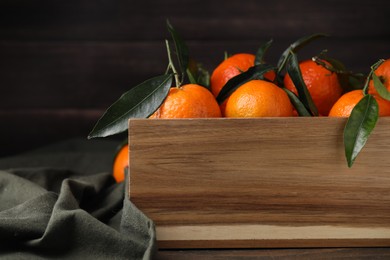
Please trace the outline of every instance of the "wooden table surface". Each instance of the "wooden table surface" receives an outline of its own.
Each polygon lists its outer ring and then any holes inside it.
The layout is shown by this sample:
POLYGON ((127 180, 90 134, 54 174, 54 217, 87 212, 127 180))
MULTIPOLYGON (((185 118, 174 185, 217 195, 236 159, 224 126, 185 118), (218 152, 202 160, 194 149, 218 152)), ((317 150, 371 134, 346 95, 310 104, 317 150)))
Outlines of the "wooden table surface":
POLYGON ((159 250, 156 257, 157 260, 184 259, 200 259, 204 260, 211 259, 390 259, 390 248, 320 248, 322 249, 314 248, 308 249, 225 249, 217 250, 219 249, 211 250, 210 249, 204 250, 159 250))

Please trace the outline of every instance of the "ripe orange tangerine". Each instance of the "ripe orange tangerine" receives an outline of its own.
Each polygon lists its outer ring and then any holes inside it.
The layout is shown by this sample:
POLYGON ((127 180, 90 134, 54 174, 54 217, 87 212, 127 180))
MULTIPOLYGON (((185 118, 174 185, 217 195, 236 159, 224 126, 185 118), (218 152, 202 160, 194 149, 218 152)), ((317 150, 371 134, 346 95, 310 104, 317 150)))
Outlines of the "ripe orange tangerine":
POLYGON ((278 86, 270 82, 263 80, 251 80, 241 86, 231 94, 226 103, 225 116, 228 117, 288 117, 293 116, 293 107, 286 93, 278 86))
POLYGON ((127 143, 120 148, 120 149, 116 154, 114 159, 113 168, 113 176, 117 183, 124 181, 125 175, 125 168, 129 166, 129 151, 127 143))
MULTIPOLYGON (((390 59, 386 59, 374 72, 376 76, 378 76, 381 81, 389 92, 390 90, 390 59)), ((372 78, 369 83, 369 93, 372 94, 378 94, 374 86, 372 78)))
MULTIPOLYGON (((341 96, 336 102, 331 109, 328 116, 331 117, 349 117, 353 109, 358 102, 364 97, 363 92, 362 90, 354 90, 349 92, 348 92, 341 96)), ((382 98, 377 95, 373 95, 377 102, 378 102, 379 110, 379 116, 390 116, 390 101, 388 101, 382 98)))
MULTIPOLYGON (((214 96, 217 97, 219 93, 225 84, 232 78, 242 73, 242 72, 246 72, 249 68, 254 66, 255 60, 255 55, 247 53, 240 53, 233 55, 228 58, 224 60, 213 70, 210 81, 211 89, 214 96)), ((275 71, 269 71, 263 76, 272 82, 275 78, 275 71)))
MULTIPOLYGON (((320 115, 326 116, 329 112, 333 105, 339 98, 342 95, 343 91, 337 75, 335 72, 330 71, 324 67, 311 60, 301 61, 299 65, 303 79, 312 98, 314 103, 316 106, 320 115)), ((284 84, 286 88, 298 95, 297 90, 292 80, 288 74, 286 74, 284 80, 284 84)))
POLYGON ((198 118, 217 117, 221 117, 221 112, 218 104, 215 98, 209 90, 202 86, 195 84, 187 84, 180 87, 172 87, 169 92, 168 95, 163 103, 155 113, 150 116, 150 118, 198 118))

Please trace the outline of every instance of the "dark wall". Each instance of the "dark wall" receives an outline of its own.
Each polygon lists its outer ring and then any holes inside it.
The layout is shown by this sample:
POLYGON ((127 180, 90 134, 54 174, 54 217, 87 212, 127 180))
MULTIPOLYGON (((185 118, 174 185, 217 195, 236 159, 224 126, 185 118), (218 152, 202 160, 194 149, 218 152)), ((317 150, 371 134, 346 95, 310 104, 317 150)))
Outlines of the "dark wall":
POLYGON ((308 47, 299 57, 303 59, 327 49, 330 55, 343 61, 349 69, 358 72, 368 72, 370 66, 380 58, 389 58, 390 42, 390 2, 386 0, 368 1, 320 1, 288 0, 260 1, 256 0, 236 1, 204 1, 188 0, 142 1, 100 0, 96 1, 78 0, 57 1, 53 0, 0 0, 0 155, 10 154, 73 136, 86 136, 104 110, 126 90, 152 76, 159 75, 164 72, 167 62, 164 40, 168 35, 165 24, 167 17, 189 45, 191 56, 204 64, 210 71, 222 60, 224 52, 255 52, 261 43, 273 38, 274 43, 267 57, 270 63, 276 63, 277 57, 290 43, 303 36, 318 32, 330 34, 328 38, 319 40, 308 47))

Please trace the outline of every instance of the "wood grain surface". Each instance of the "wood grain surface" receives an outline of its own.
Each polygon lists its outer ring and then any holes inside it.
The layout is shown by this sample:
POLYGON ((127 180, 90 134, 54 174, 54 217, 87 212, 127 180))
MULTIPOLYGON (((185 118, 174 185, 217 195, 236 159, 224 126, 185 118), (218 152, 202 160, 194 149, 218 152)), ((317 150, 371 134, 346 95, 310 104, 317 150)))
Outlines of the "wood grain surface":
MULTIPOLYGON (((129 120, 130 162, 130 199, 155 222, 163 240, 175 240, 171 230, 183 230, 192 237, 200 236, 194 246, 199 247, 198 240, 207 241, 210 236, 210 230, 216 228, 217 240, 228 237, 221 232, 232 232, 231 241, 246 240, 262 241, 252 245, 271 246, 276 241, 292 240, 307 241, 306 246, 330 245, 349 245, 353 239, 355 245, 390 245, 390 196, 388 192, 390 181, 389 163, 386 152, 390 149, 388 125, 390 118, 381 118, 372 136, 352 168, 347 168, 343 150, 342 131, 347 119, 337 118, 267 118, 261 119, 143 120, 129 120), (235 225, 243 229, 234 231, 235 225), (274 230, 275 238, 270 230, 274 230)), ((176 240, 186 241, 190 237, 183 237, 176 240)))
POLYGON ((194 250, 159 250, 156 256, 156 259, 161 260, 172 260, 181 259, 196 260, 200 259, 204 260, 215 259, 231 260, 252 259, 351 259, 355 260, 366 259, 390 259, 390 248, 313 248, 301 248, 297 249, 293 249, 218 249, 210 250, 212 249, 194 250))

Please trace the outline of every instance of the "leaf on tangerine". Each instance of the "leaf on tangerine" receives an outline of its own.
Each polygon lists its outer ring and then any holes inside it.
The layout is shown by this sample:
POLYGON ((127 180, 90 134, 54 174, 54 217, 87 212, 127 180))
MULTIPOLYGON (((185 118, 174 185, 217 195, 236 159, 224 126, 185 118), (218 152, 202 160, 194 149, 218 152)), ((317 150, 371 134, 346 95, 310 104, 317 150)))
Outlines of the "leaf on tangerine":
POLYGON ((302 76, 299 65, 298 59, 295 53, 291 52, 289 62, 287 68, 288 73, 297 90, 298 94, 299 97, 306 109, 311 112, 312 115, 316 116, 318 115, 318 111, 314 103, 305 83, 302 76))
POLYGON ((374 86, 379 95, 383 98, 390 101, 390 93, 384 85, 378 76, 374 73, 372 73, 372 77, 374 86))
POLYGON ((282 88, 287 94, 291 102, 297 111, 300 117, 301 116, 312 116, 311 114, 306 108, 299 98, 291 91, 285 88, 282 88))
POLYGON ((223 103, 223 101, 227 98, 239 87, 245 83, 251 80, 256 79, 264 79, 264 74, 268 72, 269 71, 277 69, 273 66, 266 64, 258 64, 248 69, 247 71, 237 75, 229 80, 223 87, 218 95, 216 99, 219 104, 223 103))
POLYGON ((103 115, 98 121, 91 132, 88 136, 88 139, 99 137, 104 137, 117 134, 127 130, 128 128, 128 119, 133 118, 147 118, 157 110, 165 99, 169 92, 169 90, 172 84, 172 74, 165 74, 167 75, 158 76, 145 81, 142 83, 134 87, 125 93, 107 109, 103 115))
POLYGON ((355 160, 365 145, 371 133, 375 127, 378 117, 379 110, 377 101, 375 99, 372 95, 368 94, 361 99, 356 105, 353 109, 345 127, 343 137, 345 150, 345 154, 347 161, 348 167, 352 167, 355 160))
POLYGON ((285 67, 288 61, 291 54, 290 51, 296 52, 303 48, 305 46, 309 43, 317 39, 328 36, 326 34, 318 33, 317 34, 313 34, 308 36, 303 37, 299 39, 290 45, 282 54, 278 61, 277 66, 278 67, 277 74, 278 76, 285 67))

